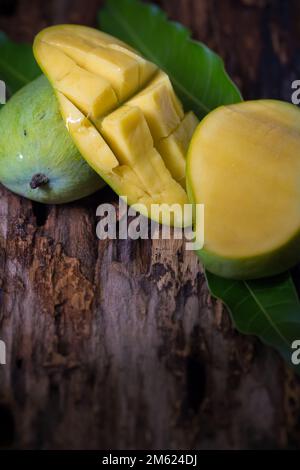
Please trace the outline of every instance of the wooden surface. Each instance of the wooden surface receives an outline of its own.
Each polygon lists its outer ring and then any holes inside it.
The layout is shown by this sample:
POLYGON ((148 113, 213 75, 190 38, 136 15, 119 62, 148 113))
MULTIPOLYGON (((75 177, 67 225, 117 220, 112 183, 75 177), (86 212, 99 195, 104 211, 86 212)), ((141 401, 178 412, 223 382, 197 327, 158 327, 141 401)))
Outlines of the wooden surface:
MULTIPOLYGON (((116 200, 108 188, 83 201, 59 207, 39 205, 18 197, 1 187, 0 218, 0 266, 1 288, 0 337, 7 342, 8 364, 0 367, 0 446, 12 448, 158 449, 273 448, 298 447, 300 442, 300 383, 274 352, 255 339, 239 335, 232 327, 228 315, 221 304, 211 301, 197 256, 184 250, 180 242, 142 241, 98 241, 95 234, 96 208, 101 202, 116 200)), ((300 9, 297 0, 166 0, 160 2, 172 17, 190 27, 195 37, 204 41, 222 55, 230 72, 247 98, 266 97, 290 99, 292 79, 300 78, 300 9)), ((31 40, 36 32, 46 25, 62 22, 76 22, 93 25, 101 1, 59 0, 45 2, 41 0, 10 2, 1 0, 0 5, 0 27, 17 40, 31 40)))

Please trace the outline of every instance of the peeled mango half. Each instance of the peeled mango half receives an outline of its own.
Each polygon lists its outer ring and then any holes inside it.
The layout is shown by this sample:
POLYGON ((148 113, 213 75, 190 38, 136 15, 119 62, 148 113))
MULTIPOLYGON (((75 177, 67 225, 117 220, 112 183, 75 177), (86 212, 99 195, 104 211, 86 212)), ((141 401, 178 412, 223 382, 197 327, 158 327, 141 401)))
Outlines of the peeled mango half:
POLYGON ((197 252, 208 270, 220 276, 236 279, 249 279, 275 275, 288 269, 300 261, 300 111, 296 106, 282 102, 270 100, 261 100, 242 103, 219 108, 210 114, 202 121, 194 135, 189 149, 187 161, 187 184, 190 197, 194 203, 205 204, 205 243, 203 249, 197 252))
POLYGON ((142 57, 127 45, 113 37, 94 29, 76 25, 61 25, 47 28, 38 34, 34 43, 34 52, 36 59, 55 90, 63 119, 74 142, 80 152, 92 168, 121 196, 126 196, 128 204, 133 205, 141 212, 160 222, 165 222, 164 211, 169 213, 169 208, 165 208, 157 214, 153 213, 152 204, 173 206, 170 223, 176 226, 191 225, 191 214, 183 211, 184 204, 189 204, 185 188, 185 170, 187 149, 198 122, 196 116, 192 113, 185 114, 167 75, 142 57))
POLYGON ((103 180, 92 169, 81 156, 70 136, 61 117, 56 97, 46 77, 41 76, 16 93, 0 111, 0 182, 14 192, 33 200, 45 203, 63 203, 75 200, 93 193, 104 185, 103 180))

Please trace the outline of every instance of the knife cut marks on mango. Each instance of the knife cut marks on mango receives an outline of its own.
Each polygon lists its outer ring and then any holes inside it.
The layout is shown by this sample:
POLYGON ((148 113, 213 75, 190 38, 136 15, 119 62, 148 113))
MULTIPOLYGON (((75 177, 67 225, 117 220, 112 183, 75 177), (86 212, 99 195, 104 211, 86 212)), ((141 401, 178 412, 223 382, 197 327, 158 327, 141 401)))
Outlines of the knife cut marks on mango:
POLYGON ((192 112, 185 114, 182 106, 174 91, 168 76, 153 64, 137 54, 133 49, 115 38, 92 28, 74 25, 63 25, 47 28, 38 34, 34 43, 34 54, 39 64, 55 90, 63 118, 75 144, 86 160, 119 195, 126 196, 129 204, 139 207, 139 211, 144 213, 139 204, 144 204, 146 208, 144 215, 150 215, 152 203, 164 205, 164 209, 157 215, 152 217, 163 223, 171 216, 170 224, 177 226, 191 225, 190 214, 183 211, 184 204, 189 204, 185 188, 185 166, 187 149, 194 131, 198 124, 198 120, 192 112), (173 208, 165 220, 166 203, 173 208))

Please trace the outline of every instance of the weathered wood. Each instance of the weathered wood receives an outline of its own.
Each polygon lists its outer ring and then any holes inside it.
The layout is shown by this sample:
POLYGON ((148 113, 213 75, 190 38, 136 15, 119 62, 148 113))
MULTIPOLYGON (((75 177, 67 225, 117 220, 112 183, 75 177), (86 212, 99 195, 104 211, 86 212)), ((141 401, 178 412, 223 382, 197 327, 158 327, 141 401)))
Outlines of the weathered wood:
MULTIPOLYGON (((116 200, 112 192, 106 189, 85 200, 59 207, 39 205, 18 197, 1 187, 0 220, 0 266, 1 288, 0 337, 7 342, 7 366, 0 366, 0 446, 22 448, 160 448, 232 448, 297 447, 299 443, 300 391, 299 382, 274 352, 255 339, 241 336, 233 329, 228 315, 219 302, 211 302, 199 262, 194 254, 184 250, 181 242, 143 241, 98 241, 96 237, 96 206, 102 202, 116 200)), ((160 2, 172 17, 189 25, 196 37, 204 41, 223 56, 229 70, 248 98, 265 96, 290 99, 290 83, 299 74, 300 14, 297 1, 263 0, 166 0, 160 2)), ((0 27, 17 40, 31 40, 36 32, 47 24, 62 22, 94 24, 99 2, 70 1, 54 0, 50 2, 20 0, 14 3, 0 2, 0 27)))

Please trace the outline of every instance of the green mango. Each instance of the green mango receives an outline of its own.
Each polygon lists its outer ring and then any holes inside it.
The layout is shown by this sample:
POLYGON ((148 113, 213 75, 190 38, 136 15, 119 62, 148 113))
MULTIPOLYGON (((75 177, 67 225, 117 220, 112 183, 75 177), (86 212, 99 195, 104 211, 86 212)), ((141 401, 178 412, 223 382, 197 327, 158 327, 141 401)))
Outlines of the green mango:
POLYGON ((46 77, 42 75, 15 94, 0 111, 0 182, 12 191, 27 198, 44 203, 56 204, 69 202, 89 195, 104 186, 103 180, 91 168, 81 156, 67 130, 60 113, 55 95, 46 77))

